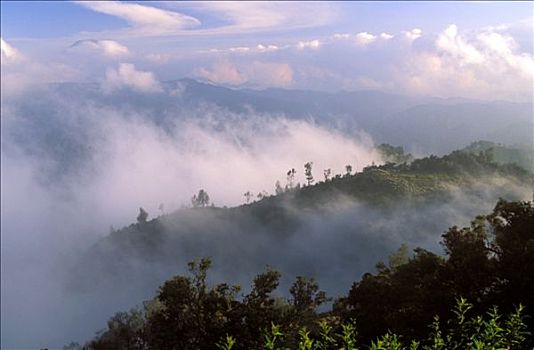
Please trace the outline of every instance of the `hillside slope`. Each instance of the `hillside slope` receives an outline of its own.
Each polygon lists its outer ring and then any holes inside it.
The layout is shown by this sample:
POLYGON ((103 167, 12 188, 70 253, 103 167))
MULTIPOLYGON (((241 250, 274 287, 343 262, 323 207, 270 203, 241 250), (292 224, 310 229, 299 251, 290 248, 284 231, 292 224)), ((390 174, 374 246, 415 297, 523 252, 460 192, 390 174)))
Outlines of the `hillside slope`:
POLYGON ((501 197, 508 199, 525 199, 531 196, 532 174, 514 165, 499 165, 492 162, 485 153, 477 154, 455 152, 440 158, 433 156, 416 160, 409 164, 388 164, 368 167, 358 174, 339 175, 311 186, 289 188, 275 196, 267 196, 253 203, 231 208, 210 207, 186 208, 115 231, 92 247, 73 269, 73 274, 84 279, 73 278, 71 287, 84 290, 93 288, 95 280, 106 285, 120 285, 119 281, 138 286, 140 291, 184 267, 186 262, 201 256, 211 256, 222 264, 216 275, 240 282, 267 265, 282 265, 289 275, 314 275, 332 294, 340 291, 344 285, 364 271, 371 269, 375 261, 383 259, 403 242, 428 248, 438 249, 439 232, 444 232, 454 222, 466 223, 481 211, 488 210, 484 206, 501 197), (232 264, 224 264, 231 259, 232 264))

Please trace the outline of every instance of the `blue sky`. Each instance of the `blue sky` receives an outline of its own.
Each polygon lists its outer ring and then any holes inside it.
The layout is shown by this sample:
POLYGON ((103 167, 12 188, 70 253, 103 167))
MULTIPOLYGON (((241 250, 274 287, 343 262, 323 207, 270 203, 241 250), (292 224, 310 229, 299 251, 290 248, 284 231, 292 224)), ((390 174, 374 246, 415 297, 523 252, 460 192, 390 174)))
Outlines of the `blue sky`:
MULTIPOLYGON (((475 28, 502 23, 513 22, 522 19, 532 18, 532 2, 473 2, 469 3, 447 2, 343 2, 334 4, 340 11, 340 15, 336 22, 327 26, 333 28, 375 31, 400 31, 409 26, 425 27, 427 30, 436 31, 451 23, 470 28, 475 28)), ((54 38, 73 35, 86 31, 98 31, 121 28, 127 26, 127 22, 117 17, 98 13, 70 1, 1 1, 1 22, 2 36, 13 39, 24 38, 54 38)), ((221 25, 226 21, 209 14, 184 8, 183 12, 199 18, 205 26, 221 25)), ((148 4, 143 4, 165 9, 171 6, 156 2, 148 4)))
POLYGON ((218 2, 17 2, 1 1, 2 83, 13 81, 29 83, 23 72, 29 72, 41 82, 54 81, 104 81, 111 76, 127 84, 136 78, 130 75, 146 73, 155 81, 189 77, 231 86, 302 88, 325 90, 372 89, 441 96, 457 96, 492 99, 529 100, 532 92, 533 56, 533 4, 529 2, 313 2, 306 3, 218 2))

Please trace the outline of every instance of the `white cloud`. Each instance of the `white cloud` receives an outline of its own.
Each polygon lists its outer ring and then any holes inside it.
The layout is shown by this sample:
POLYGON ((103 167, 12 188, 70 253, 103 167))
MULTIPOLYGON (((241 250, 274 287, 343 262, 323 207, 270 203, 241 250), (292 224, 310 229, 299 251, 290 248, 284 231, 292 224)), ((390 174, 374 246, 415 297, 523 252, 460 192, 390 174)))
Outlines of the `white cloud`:
POLYGON ((387 33, 384 32, 380 34, 380 38, 384 40, 389 40, 393 38, 394 36, 394 35, 387 33))
POLYGON ((347 33, 336 33, 331 37, 334 39, 349 39, 351 36, 351 34, 347 33))
POLYGON ((162 91, 162 87, 151 72, 148 72, 137 70, 133 64, 125 63, 121 63, 117 70, 109 68, 106 73, 106 79, 103 84, 104 90, 109 92, 115 90, 125 87, 130 88, 133 90, 141 92, 158 92, 162 91))
POLYGON ((511 67, 515 69, 527 78, 533 79, 534 75, 534 57, 532 54, 524 53, 515 53, 519 47, 512 37, 498 33, 492 32, 483 32, 477 36, 477 39, 487 47, 487 55, 500 57, 502 59, 511 67))
POLYGON ((414 28, 413 30, 407 31, 404 32, 405 37, 410 41, 413 41, 421 37, 422 35, 422 30, 418 28, 414 28))
POLYGON ((162 35, 174 33, 182 29, 198 26, 202 23, 197 19, 174 11, 170 11, 150 6, 116 1, 78 1, 77 3, 94 11, 117 17, 127 21, 133 28, 136 34, 151 35, 162 35))
POLYGON ((118 43, 118 42, 111 40, 102 40, 98 42, 98 43, 102 50, 105 55, 112 57, 116 57, 123 56, 129 54, 129 51, 127 47, 118 43))
POLYGON ((375 41, 377 37, 374 35, 367 32, 361 32, 357 34, 356 33, 355 39, 357 44, 361 46, 365 46, 375 41))
POLYGON ((296 45, 300 49, 307 49, 305 48, 313 49, 317 49, 320 47, 321 43, 319 40, 315 39, 316 40, 304 41, 298 41, 300 42, 296 45))
POLYGON ((7 63, 13 62, 17 61, 21 59, 21 54, 13 47, 9 44, 2 38, 0 36, 0 47, 2 62, 2 64, 7 63))
POLYGON ((290 86, 294 81, 294 76, 293 71, 290 65, 285 63, 277 63, 258 61, 254 61, 250 63, 241 64, 239 68, 227 61, 214 63, 211 68, 200 68, 195 71, 195 75, 215 83, 234 85, 241 85, 247 83, 265 87, 281 87, 290 86))
POLYGON ((116 41, 110 40, 106 40, 87 39, 83 40, 80 40, 71 45, 69 49, 72 50, 85 52, 86 51, 93 51, 107 57, 114 58, 123 57, 129 55, 129 49, 125 46, 121 44, 116 41))
POLYGON ((359 46, 365 46, 375 41, 379 38, 386 41, 394 38, 394 35, 388 33, 382 32, 379 36, 366 32, 361 32, 354 35, 354 36, 348 33, 336 33, 330 38, 340 40, 341 39, 345 40, 346 39, 354 38, 359 46))
POLYGON ((468 37, 458 34, 458 29, 456 25, 452 24, 443 31, 439 36, 436 42, 436 47, 443 52, 452 57, 458 60, 459 64, 478 64, 478 67, 487 69, 491 71, 503 71, 503 69, 508 69, 520 74, 527 78, 533 79, 534 73, 534 59, 532 55, 527 53, 518 53, 519 46, 510 35, 495 32, 491 29, 485 30, 474 36, 468 37))
POLYGON ((246 77, 232 64, 228 62, 218 62, 213 65, 211 69, 204 68, 200 68, 195 71, 195 75, 202 78, 206 79, 215 83, 220 83, 234 85, 238 85, 242 84, 247 81, 246 77))
POLYGON ((248 47, 233 47, 228 49, 230 50, 228 51, 232 52, 236 52, 241 53, 248 52, 252 49, 248 47))
POLYGON ((449 25, 443 32, 438 35, 433 48, 419 52, 415 51, 406 56, 397 77, 397 81, 400 87, 412 92, 442 96, 458 96, 487 99, 506 99, 514 101, 532 101, 534 69, 534 56, 529 53, 519 51, 519 46, 511 36, 503 33, 495 33, 493 28, 486 28, 476 32, 460 33, 456 25, 449 25))
POLYGON ((273 44, 268 45, 258 44, 256 47, 257 51, 262 52, 267 52, 276 51, 280 49, 280 47, 276 45, 271 45, 273 44))
POLYGON ((57 82, 75 81, 80 78, 81 73, 78 67, 73 67, 72 65, 59 62, 42 62, 33 60, 31 56, 23 54, 0 37, 0 48, 2 69, 0 83, 2 96, 17 95, 23 93, 28 89, 36 86, 36 84, 43 84, 57 82))
POLYGON ((452 24, 445 29, 438 37, 436 44, 437 48, 443 50, 459 60, 463 63, 482 63, 484 59, 483 55, 473 46, 465 42, 465 41, 462 37, 458 35, 458 30, 456 25, 452 24))
POLYGON ((265 31, 279 28, 290 29, 316 27, 332 22, 338 16, 338 11, 334 5, 325 3, 315 2, 304 5, 294 2, 241 1, 216 1, 196 2, 170 2, 166 3, 169 7, 180 9, 188 8, 210 14, 228 23, 217 27, 201 29, 197 31, 207 34, 234 33, 245 33, 265 31))
POLYGON ((281 47, 277 45, 271 44, 266 45, 262 44, 259 44, 255 46, 246 46, 232 47, 225 49, 210 49, 209 52, 218 53, 263 53, 276 51, 286 47, 281 47))
POLYGON ((132 36, 185 35, 210 35, 264 32, 281 28, 292 29, 316 27, 330 23, 338 16, 337 6, 330 4, 316 2, 304 5, 288 2, 277 2, 213 1, 175 1, 157 1, 150 5, 123 2, 115 1, 104 2, 96 1, 77 1, 76 3, 97 12, 103 13, 121 18, 127 21, 130 25, 129 29, 116 31, 112 34, 132 36), (184 14, 189 12, 202 13, 218 20, 219 24, 215 25, 205 26, 197 18, 184 14))

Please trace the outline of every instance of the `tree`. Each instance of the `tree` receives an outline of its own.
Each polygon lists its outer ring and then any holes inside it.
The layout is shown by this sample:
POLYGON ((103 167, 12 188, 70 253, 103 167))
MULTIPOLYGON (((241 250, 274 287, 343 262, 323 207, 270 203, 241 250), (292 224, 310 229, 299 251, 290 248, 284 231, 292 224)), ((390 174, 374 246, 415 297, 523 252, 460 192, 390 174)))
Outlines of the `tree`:
POLYGON ((82 346, 77 342, 72 342, 68 344, 63 346, 62 350, 82 350, 82 346))
POLYGON ((413 156, 410 154, 405 154, 403 147, 399 146, 400 147, 395 147, 391 145, 387 144, 381 144, 376 148, 382 157, 386 162, 390 162, 394 163, 399 164, 410 162, 413 160, 413 156))
POLYGON ((119 312, 109 319, 107 325, 107 330, 100 332, 97 338, 92 341, 88 344, 87 348, 94 350, 104 350, 108 349, 127 350, 140 350, 145 348, 143 329, 145 324, 144 316, 141 311, 133 309, 129 312, 119 312))
POLYGON ((247 204, 249 203, 253 195, 250 191, 248 191, 244 193, 244 196, 247 204))
POLYGON ((257 195, 258 200, 262 200, 262 199, 267 197, 268 195, 268 193, 267 192, 263 190, 264 191, 259 192, 257 195))
POLYGON ((481 311, 495 305, 508 312, 519 305, 526 305, 526 322, 530 329, 534 329, 532 318, 534 314, 530 309, 534 302, 533 294, 534 284, 534 208, 531 202, 508 202, 500 200, 491 215, 477 217, 469 227, 459 228, 454 226, 441 236, 446 256, 442 257, 419 248, 415 250, 415 256, 408 257, 405 246, 392 255, 388 266, 382 263, 377 266, 378 274, 366 274, 360 282, 354 284, 348 296, 339 300, 336 307, 343 320, 347 321, 353 318, 359 319, 361 337, 367 341, 388 330, 401 333, 407 338, 423 337, 425 333, 424 325, 431 321, 431 315, 437 315, 441 319, 451 319, 450 308, 456 298, 466 297, 473 301, 473 309, 481 311))
POLYGON ((330 300, 324 291, 319 290, 318 283, 312 278, 309 279, 301 276, 297 276, 296 280, 290 288, 291 299, 290 302, 293 307, 292 314, 293 322, 309 327, 312 327, 315 320, 316 310, 319 306, 330 300))
POLYGON ((282 320, 282 311, 276 307, 276 300, 272 294, 278 286, 281 275, 278 271, 268 267, 265 271, 254 278, 251 292, 244 297, 241 316, 244 321, 242 329, 243 334, 240 338, 245 338, 244 349, 257 349, 261 348, 261 340, 263 331, 271 326, 271 323, 280 324, 282 320))
POLYGON ((497 286, 495 299, 489 302, 494 303, 500 302, 502 308, 511 303, 521 303, 527 306, 526 311, 530 317, 529 323, 532 330, 534 329, 534 283, 534 202, 509 202, 501 199, 497 204, 492 214, 487 217, 494 235, 494 239, 491 245, 491 249, 496 255, 497 264, 496 269, 497 276, 501 282, 497 286))
POLYGON ((304 164, 306 181, 308 186, 312 185, 314 181, 312 173, 312 170, 313 162, 308 162, 304 164))
POLYGON ((389 257, 389 266, 393 269, 395 269, 409 262, 410 256, 408 246, 407 244, 403 243, 396 252, 392 253, 389 257))
POLYGON ((329 167, 328 169, 324 169, 323 173, 324 175, 325 182, 329 181, 331 176, 331 170, 329 167))
POLYGON ((137 217, 137 223, 140 224, 144 224, 147 222, 148 214, 141 206, 139 209, 139 213, 137 217))
POLYGON ((221 283, 210 288, 207 283, 207 272, 211 265, 211 260, 206 258, 199 261, 189 262, 189 270, 192 275, 191 277, 177 276, 165 282, 160 288, 156 300, 161 306, 149 316, 147 321, 148 341, 150 349, 182 349, 186 350, 201 349, 211 349, 216 342, 224 336, 232 316, 233 309, 236 304, 235 297, 240 288, 221 283))
POLYGON ((486 232, 485 217, 479 216, 471 223, 471 227, 466 227, 461 229, 455 226, 451 227, 446 233, 442 235, 443 240, 442 244, 448 257, 446 266, 446 270, 452 283, 455 293, 471 300, 480 301, 487 292, 487 288, 494 283, 495 276, 492 272, 494 265, 490 258, 490 251, 488 248, 488 238, 486 232))
POLYGON ((296 173, 296 170, 293 168, 287 172, 287 182, 286 189, 293 189, 294 187, 294 181, 296 173))
POLYGON ((353 169, 351 165, 349 164, 345 166, 346 174, 346 176, 350 176, 352 172, 353 169))
POLYGON ((199 190, 198 194, 193 196, 191 199, 192 206, 195 208, 204 207, 209 206, 210 202, 210 198, 207 192, 202 189, 200 190, 199 190))

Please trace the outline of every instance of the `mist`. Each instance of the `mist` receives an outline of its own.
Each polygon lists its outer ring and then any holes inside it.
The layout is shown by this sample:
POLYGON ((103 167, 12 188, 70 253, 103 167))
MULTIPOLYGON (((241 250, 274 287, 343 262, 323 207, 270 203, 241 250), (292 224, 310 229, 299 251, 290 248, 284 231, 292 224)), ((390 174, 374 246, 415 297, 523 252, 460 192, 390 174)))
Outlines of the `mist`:
POLYGON ((181 104, 176 108, 158 108, 156 95, 149 101, 136 100, 139 105, 103 103, 101 94, 97 99, 72 99, 44 87, 45 97, 34 100, 43 90, 34 90, 16 99, 2 98, 2 209, 2 348, 57 348, 73 340, 83 342, 94 335, 114 312, 137 306, 153 296, 159 284, 174 275, 186 273, 187 261, 210 256, 215 264, 209 276, 212 282, 238 283, 246 291, 253 277, 269 265, 283 272, 279 292, 281 296, 297 275, 316 277, 322 288, 335 297, 347 292, 351 284, 404 243, 440 252, 439 237, 451 225, 466 225, 477 215, 489 212, 498 198, 528 199, 530 191, 528 185, 506 178, 482 178, 468 189, 451 187, 440 200, 393 203, 386 209, 359 202, 341 195, 327 200, 312 210, 300 208, 290 198, 284 201, 281 210, 289 219, 281 224, 263 222, 249 212, 249 208, 190 210, 191 196, 201 189, 206 190, 216 207, 234 207, 244 204, 244 192, 273 194, 276 180, 285 186, 288 169, 296 168, 296 182, 305 183, 303 164, 312 161, 315 182, 323 181, 323 169, 332 169, 332 175, 345 173, 345 165, 351 165, 354 171, 361 171, 366 165, 383 162, 370 135, 360 129, 350 131, 319 123, 320 114, 298 118, 282 113, 258 112, 246 106, 239 112, 207 102, 193 105, 181 104), (133 223, 141 206, 149 212, 149 219, 159 217, 162 235, 145 247, 142 232, 119 230, 133 223))
MULTIPOLYGON (((25 111, 12 105, 9 100, 2 99, 2 335, 2 347, 58 347, 73 339, 81 341, 90 337, 104 322, 111 310, 132 306, 141 301, 119 288, 105 298, 104 290, 98 288, 98 281, 91 281, 97 288, 86 293, 74 291, 66 287, 67 271, 90 246, 109 233, 111 226, 120 228, 133 222, 141 206, 153 216, 160 214, 160 204, 164 204, 164 212, 170 212, 190 204, 190 197, 201 189, 206 189, 216 206, 231 206, 243 203, 245 191, 274 193, 274 181, 285 183, 285 174, 289 168, 297 168, 297 180, 303 182, 303 163, 313 160, 315 173, 322 173, 322 169, 331 168, 334 173, 342 173, 347 163, 358 169, 373 162, 380 162, 380 157, 373 149, 372 139, 363 132, 350 138, 335 130, 317 126, 313 120, 303 121, 290 120, 282 115, 254 114, 238 114, 210 105, 168 116, 165 125, 155 123, 150 115, 132 112, 129 108, 112 108, 94 105, 82 105, 58 97, 40 110, 25 111)), ((158 286, 153 279, 141 291, 146 296, 158 286)), ((169 270, 158 274, 157 282, 169 277, 169 270)))

